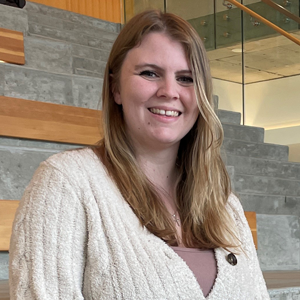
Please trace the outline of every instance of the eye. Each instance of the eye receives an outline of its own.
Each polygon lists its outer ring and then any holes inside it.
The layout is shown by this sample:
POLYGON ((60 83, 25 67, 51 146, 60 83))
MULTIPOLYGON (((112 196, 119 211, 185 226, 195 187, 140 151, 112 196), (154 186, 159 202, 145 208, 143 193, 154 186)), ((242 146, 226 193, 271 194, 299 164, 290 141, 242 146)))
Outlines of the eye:
POLYGON ((178 81, 183 84, 193 84, 193 78, 189 76, 181 76, 177 78, 178 81))
POLYGON ((154 72, 149 70, 146 70, 141 72, 140 71, 139 75, 142 76, 150 78, 155 78, 159 76, 154 72))

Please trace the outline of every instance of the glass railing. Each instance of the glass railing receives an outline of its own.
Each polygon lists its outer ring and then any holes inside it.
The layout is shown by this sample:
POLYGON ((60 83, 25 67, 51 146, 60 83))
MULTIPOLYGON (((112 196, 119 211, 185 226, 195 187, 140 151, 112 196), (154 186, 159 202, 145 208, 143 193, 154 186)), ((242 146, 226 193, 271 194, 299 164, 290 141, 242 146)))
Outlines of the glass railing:
MULTIPOLYGON (((198 32, 205 45, 210 61, 214 87, 214 93, 219 96, 219 108, 242 113, 242 123, 245 125, 261 127, 265 127, 265 142, 284 145, 288 145, 290 149, 290 161, 300 161, 300 98, 299 94, 300 78, 300 46, 278 33, 273 29, 254 17, 249 15, 227 1, 219 0, 193 0, 181 1, 177 0, 151 1, 125 0, 125 8, 131 13, 126 16, 127 20, 136 13, 149 8, 154 8, 177 14, 190 22, 198 32)), ((282 29, 300 40, 300 25, 290 17, 270 6, 270 0, 240 0, 237 1, 282 29)), ((272 0, 278 5, 299 17, 300 0, 272 0)))

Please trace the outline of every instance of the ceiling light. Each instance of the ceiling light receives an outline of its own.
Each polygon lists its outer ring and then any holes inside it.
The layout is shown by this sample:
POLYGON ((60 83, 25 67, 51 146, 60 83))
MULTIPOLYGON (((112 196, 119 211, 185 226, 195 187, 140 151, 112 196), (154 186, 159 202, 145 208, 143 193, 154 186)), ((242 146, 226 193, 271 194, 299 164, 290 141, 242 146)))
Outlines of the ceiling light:
MULTIPOLYGON (((242 53, 242 51, 243 53, 242 48, 235 48, 230 51, 237 53, 242 53)), ((245 50, 244 51, 245 53, 245 50)))

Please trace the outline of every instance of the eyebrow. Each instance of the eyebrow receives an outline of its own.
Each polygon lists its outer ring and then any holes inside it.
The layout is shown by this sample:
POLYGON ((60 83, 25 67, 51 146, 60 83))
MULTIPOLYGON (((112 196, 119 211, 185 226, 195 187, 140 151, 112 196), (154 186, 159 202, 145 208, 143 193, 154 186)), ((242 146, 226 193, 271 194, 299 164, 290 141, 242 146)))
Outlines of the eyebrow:
MULTIPOLYGON (((139 64, 135 66, 135 70, 146 67, 150 67, 154 69, 159 69, 157 70, 164 71, 162 70, 164 69, 159 66, 155 64, 150 64, 146 63, 144 64, 139 64)), ((175 73, 187 73, 192 74, 191 70, 187 69, 182 69, 184 70, 180 70, 175 73)))

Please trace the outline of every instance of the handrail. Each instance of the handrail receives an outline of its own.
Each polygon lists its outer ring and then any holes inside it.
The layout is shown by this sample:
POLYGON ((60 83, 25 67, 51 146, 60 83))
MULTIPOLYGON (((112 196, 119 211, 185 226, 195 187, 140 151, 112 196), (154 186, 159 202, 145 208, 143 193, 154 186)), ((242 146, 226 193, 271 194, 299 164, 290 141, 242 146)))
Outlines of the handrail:
POLYGON ((260 0, 263 2, 272 7, 281 13, 285 14, 288 18, 292 19, 298 23, 300 24, 300 18, 292 13, 288 10, 286 9, 282 6, 276 3, 271 0, 260 0))
POLYGON ((264 18, 250 9, 235 0, 227 0, 225 1, 229 2, 247 13, 253 17, 264 23, 282 35, 286 37, 292 41, 300 46, 300 40, 290 34, 276 25, 264 18))

